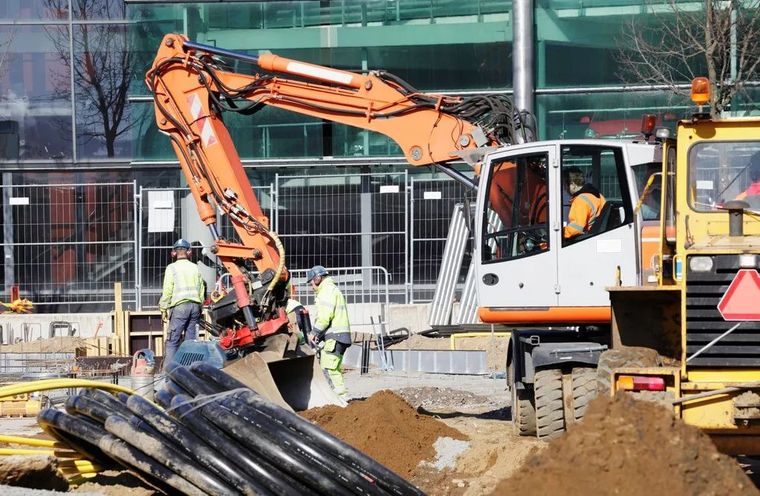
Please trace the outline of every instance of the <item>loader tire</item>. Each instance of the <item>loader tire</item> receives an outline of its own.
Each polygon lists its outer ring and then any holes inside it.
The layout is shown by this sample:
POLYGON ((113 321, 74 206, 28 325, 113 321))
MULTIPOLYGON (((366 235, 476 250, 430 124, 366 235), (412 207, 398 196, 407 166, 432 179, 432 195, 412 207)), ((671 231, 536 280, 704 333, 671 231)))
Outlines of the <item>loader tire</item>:
POLYGON ((572 373, 573 405, 573 417, 576 423, 583 419, 588 404, 597 394, 597 373, 596 369, 590 368, 573 368, 572 373))
POLYGON ((653 367, 659 365, 659 357, 656 351, 650 348, 633 347, 605 350, 601 355, 597 367, 597 393, 609 395, 611 388, 612 374, 615 369, 626 367, 637 368, 653 367))
POLYGON ((520 436, 536 436, 536 414, 532 389, 517 390, 514 384, 512 384, 512 403, 511 408, 513 425, 516 433, 520 436))
POLYGON ((534 379, 537 435, 539 439, 550 440, 557 437, 563 433, 565 429, 564 407, 562 385, 562 371, 554 369, 536 371, 534 379))

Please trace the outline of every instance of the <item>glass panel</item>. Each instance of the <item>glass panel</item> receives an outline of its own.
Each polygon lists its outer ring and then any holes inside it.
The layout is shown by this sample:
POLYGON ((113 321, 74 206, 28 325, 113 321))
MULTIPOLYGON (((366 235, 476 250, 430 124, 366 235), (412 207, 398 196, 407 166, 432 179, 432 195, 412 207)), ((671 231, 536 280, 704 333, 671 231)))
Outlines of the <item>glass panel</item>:
POLYGON ((72 0, 72 5, 74 13, 74 20, 121 20, 125 18, 125 5, 124 0, 72 0))
POLYGON ((653 163, 636 165, 633 168, 640 205, 640 210, 643 220, 659 220, 660 216, 660 206, 662 189, 662 163, 653 163), (646 186, 651 178, 651 185, 646 186))
POLYGON ((689 203, 695 211, 712 212, 718 211, 723 203, 732 200, 742 200, 748 202, 753 209, 760 208, 760 142, 699 142, 690 148, 689 155, 689 187, 688 191, 689 203))
POLYGON ((127 27, 123 25, 91 24, 75 24, 73 28, 74 36, 74 74, 78 155, 87 158, 131 157, 130 130, 132 126, 130 108, 127 101, 128 90, 135 74, 135 56, 128 51, 127 34, 127 27))
POLYGON ((548 158, 545 153, 510 158, 494 164, 491 169, 487 197, 487 207, 484 213, 483 262, 502 261, 529 256, 549 250, 548 219, 549 221, 547 169, 548 158))
POLYGON ((33 21, 46 20, 54 20, 67 21, 69 16, 68 4, 70 0, 3 0, 0 4, 0 21, 10 21, 29 20, 33 21))
POLYGON ((71 140, 71 108, 70 79, 67 63, 69 40, 67 26, 36 26, 13 25, 0 27, 0 55, 3 59, 0 65, 0 136, 2 160, 57 159, 68 159, 72 157, 71 140))
POLYGON ((540 139, 599 138, 634 138, 640 136, 641 122, 642 115, 646 113, 657 115, 657 127, 669 127, 674 134, 677 120, 691 115, 693 108, 687 97, 680 97, 659 92, 609 92, 605 93, 589 93, 566 95, 539 95, 536 99, 540 139))
POLYGON ((576 241, 608 231, 631 221, 631 208, 629 198, 621 196, 621 191, 627 191, 622 154, 619 148, 607 148, 595 146, 566 146, 562 148, 561 166, 563 186, 563 244, 576 241))
POLYGON ((594 0, 580 2, 576 0, 551 0, 545 4, 537 4, 536 12, 537 68, 537 88, 581 86, 605 84, 623 84, 619 74, 620 66, 618 62, 620 41, 623 30, 630 27, 631 19, 646 19, 650 14, 644 11, 641 0, 594 0))

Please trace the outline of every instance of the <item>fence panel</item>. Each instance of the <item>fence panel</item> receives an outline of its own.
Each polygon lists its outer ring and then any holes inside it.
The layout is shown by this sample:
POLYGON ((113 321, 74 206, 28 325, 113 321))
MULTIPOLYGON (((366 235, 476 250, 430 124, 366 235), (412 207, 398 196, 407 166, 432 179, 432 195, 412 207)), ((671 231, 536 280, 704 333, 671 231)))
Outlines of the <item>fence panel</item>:
POLYGON ((405 171, 397 173, 373 173, 309 176, 296 176, 278 175, 275 182, 276 198, 276 223, 279 235, 287 251, 288 268, 305 270, 316 264, 335 267, 362 267, 377 266, 386 267, 391 279, 391 294, 394 300, 404 301, 405 281, 408 266, 407 249, 408 244, 407 227, 408 198, 407 189, 408 177, 405 171))
MULTIPOLYGON (((432 301, 446 241, 448 228, 455 205, 467 201, 474 206, 475 200, 475 191, 449 178, 424 179, 412 177, 411 184, 411 210, 410 271, 409 276, 411 283, 410 302, 415 303, 432 301)), ((457 278, 458 282, 463 283, 470 257, 469 248, 463 264, 464 268, 457 278)))
MULTIPOLYGON (((390 274, 385 268, 376 266, 368 267, 327 267, 328 272, 335 281, 345 298, 349 309, 349 319, 352 331, 373 333, 381 331, 382 327, 386 322, 386 308, 390 300, 390 274)), ((294 298, 303 304, 311 307, 309 312, 314 312, 314 292, 306 282, 306 270, 292 270, 291 275, 294 298)))
POLYGON ((1 298, 6 301, 10 298, 10 289, 14 284, 20 286, 22 295, 33 302, 38 312, 81 312, 111 310, 114 303, 114 282, 121 282, 124 288, 123 300, 127 308, 134 308, 136 228, 135 223, 135 182, 123 183, 28 185, 2 185, 4 230, 2 243, 5 260, 3 292, 1 298))
MULTIPOLYGON (((194 224, 206 234, 204 228, 200 227, 201 222, 193 199, 188 188, 141 188, 139 199, 140 210, 139 217, 140 242, 139 247, 139 283, 138 288, 139 308, 144 310, 157 309, 162 288, 164 272, 167 265, 172 262, 171 249, 174 242, 182 236, 193 238, 192 234, 187 232, 189 224, 194 224), (160 202, 159 208, 172 209, 172 226, 169 231, 165 226, 159 231, 152 230, 149 217, 151 206, 156 207, 160 202)), ((273 191, 271 185, 252 187, 265 215, 272 219, 273 191)), ((229 219, 220 210, 217 214, 217 227, 221 237, 232 241, 240 241, 229 219)), ((195 250, 195 259, 201 258, 200 250, 195 250)), ((196 239, 189 239, 192 243, 196 239)))

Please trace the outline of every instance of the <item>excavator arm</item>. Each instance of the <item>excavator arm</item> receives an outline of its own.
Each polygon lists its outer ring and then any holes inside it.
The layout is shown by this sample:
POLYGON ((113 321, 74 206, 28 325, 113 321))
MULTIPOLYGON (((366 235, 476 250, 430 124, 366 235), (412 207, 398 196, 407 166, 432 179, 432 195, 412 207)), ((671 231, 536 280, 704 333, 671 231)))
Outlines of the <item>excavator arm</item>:
MULTIPOLYGON (((420 93, 402 80, 383 71, 361 74, 324 67, 267 54, 252 56, 191 42, 183 35, 169 34, 163 39, 152 67, 146 75, 146 82, 153 95, 158 128, 170 138, 203 222, 208 226, 214 239, 213 252, 233 278, 234 311, 219 312, 227 316, 215 331, 223 334, 227 326, 237 327, 238 336, 229 346, 240 346, 278 332, 285 322, 282 309, 287 298, 288 275, 283 247, 257 202, 237 152, 221 116, 224 111, 252 114, 266 105, 381 133, 393 139, 401 148, 408 162, 413 166, 445 164, 462 158, 474 164, 488 147, 533 140, 533 131, 525 115, 514 111, 508 98, 496 95, 461 97, 420 93), (216 206, 230 218, 240 238, 239 244, 221 239, 216 228, 216 206), (265 73, 249 75, 227 70, 225 62, 235 59, 257 65, 265 73)), ((454 169, 443 168, 450 175, 458 175, 454 169)))

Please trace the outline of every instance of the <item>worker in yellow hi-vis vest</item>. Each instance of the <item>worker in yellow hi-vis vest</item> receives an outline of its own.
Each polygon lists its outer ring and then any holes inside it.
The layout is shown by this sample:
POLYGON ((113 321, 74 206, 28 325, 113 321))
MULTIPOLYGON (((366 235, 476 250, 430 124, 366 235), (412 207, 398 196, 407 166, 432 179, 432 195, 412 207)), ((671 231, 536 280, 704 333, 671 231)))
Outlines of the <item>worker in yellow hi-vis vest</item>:
POLYGON ((326 371, 336 393, 344 398, 347 394, 343 376, 343 359, 345 351, 351 344, 350 326, 348 316, 348 311, 345 299, 326 269, 320 265, 316 265, 307 272, 307 281, 315 291, 316 297, 316 317, 309 338, 313 345, 321 347, 320 356, 321 367, 326 371))
POLYGON ((197 327, 201 317, 202 303, 205 297, 205 285, 198 266, 189 260, 191 253, 191 246, 187 240, 179 239, 173 246, 172 255, 177 260, 167 266, 164 279, 163 290, 159 303, 163 321, 168 323, 168 331, 165 341, 164 368, 171 362, 182 341, 197 339, 197 327))

